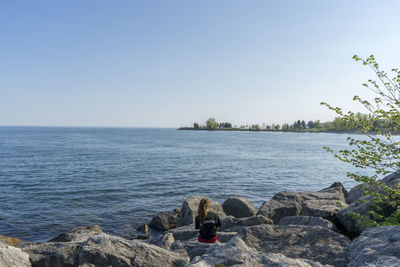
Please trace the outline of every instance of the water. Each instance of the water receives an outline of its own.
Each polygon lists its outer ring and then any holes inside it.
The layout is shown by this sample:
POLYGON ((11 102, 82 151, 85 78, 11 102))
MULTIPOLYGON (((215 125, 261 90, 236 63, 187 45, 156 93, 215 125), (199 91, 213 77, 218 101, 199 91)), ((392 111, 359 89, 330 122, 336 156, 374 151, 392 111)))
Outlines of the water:
POLYGON ((347 135, 330 134, 253 132, 230 132, 180 131, 173 129, 98 128, 0 127, 0 234, 32 241, 45 241, 74 227, 100 223, 104 231, 128 237, 137 225, 149 220, 158 211, 179 208, 186 198, 193 195, 205 195, 221 203, 230 196, 244 196, 258 207, 276 193, 283 190, 303 191, 318 190, 340 180, 348 189, 355 184, 344 175, 350 169, 347 164, 342 163, 323 150, 323 145, 336 149, 345 148, 347 135))

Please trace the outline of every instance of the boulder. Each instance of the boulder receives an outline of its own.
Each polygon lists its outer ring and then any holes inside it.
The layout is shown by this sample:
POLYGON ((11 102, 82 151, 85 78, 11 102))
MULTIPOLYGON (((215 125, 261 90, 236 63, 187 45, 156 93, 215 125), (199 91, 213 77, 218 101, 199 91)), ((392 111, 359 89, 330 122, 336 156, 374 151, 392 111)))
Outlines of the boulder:
POLYGON ((319 217, 303 216, 289 216, 281 218, 278 224, 281 225, 300 225, 317 226, 324 227, 335 231, 337 230, 334 224, 330 221, 319 217))
POLYGON ((78 260, 79 254, 82 248, 78 242, 45 242, 47 243, 34 244, 22 247, 23 251, 29 254, 29 259, 33 266, 49 266, 56 267, 75 266, 78 260))
POLYGON ((275 224, 279 223, 280 218, 288 216, 295 216, 300 214, 302 207, 303 200, 300 194, 296 192, 282 191, 273 196, 272 199, 264 203, 258 211, 257 215, 262 215, 272 219, 275 224))
POLYGON ((29 260, 29 255, 21 250, 21 249, 16 247, 7 245, 3 243, 0 243, 0 266, 27 267, 31 266, 31 264, 29 260))
MULTIPOLYGON (((356 186, 350 192, 346 199, 347 203, 352 203, 346 208, 339 211, 336 216, 339 221, 344 227, 350 235, 357 236, 364 230, 368 229, 368 227, 362 226, 358 226, 356 221, 352 218, 351 214, 354 213, 360 214, 368 217, 368 213, 373 209, 370 203, 371 197, 367 195, 363 195, 363 191, 368 185, 364 183, 356 186)), ((400 182, 400 177, 398 173, 394 173, 387 176, 380 181, 384 182, 387 185, 391 187, 397 186, 400 182)))
POLYGON ((65 233, 61 234, 55 238, 52 239, 48 242, 73 242, 71 241, 79 242, 83 242, 87 240, 90 237, 97 234, 102 233, 103 233, 101 226, 97 225, 92 225, 94 226, 87 226, 75 228, 65 233))
POLYGON ((264 203, 261 207, 257 215, 263 215, 273 220, 276 225, 282 217, 295 216, 299 215, 326 218, 331 218, 340 210, 346 207, 345 196, 347 193, 341 183, 336 182, 331 186, 316 192, 292 192, 284 191, 277 194, 270 200, 264 203))
MULTIPOLYGON (((198 212, 198 208, 200 201, 203 197, 199 196, 192 196, 184 201, 181 208, 181 213, 178 222, 177 226, 181 226, 188 225, 194 223, 195 217, 197 216, 198 212)), ((224 216, 225 214, 221 205, 218 203, 210 199, 210 208, 209 210, 217 214, 218 215, 224 216)))
POLYGON ((222 205, 223 209, 225 213, 225 214, 235 216, 233 217, 240 218, 254 216, 257 212, 258 211, 253 205, 253 204, 246 199, 242 197, 229 197, 222 205))
POLYGON ((269 266, 273 267, 284 266, 309 267, 320 267, 325 266, 320 263, 305 259, 292 259, 277 253, 266 253, 262 254, 245 244, 239 237, 235 237, 225 244, 215 244, 209 247, 204 255, 200 257, 195 257, 191 264, 187 265, 189 267, 221 266, 239 266, 248 267, 269 266))
POLYGON ((153 266, 167 267, 168 266, 185 266, 185 264, 189 263, 189 259, 187 256, 178 254, 167 250, 160 247, 142 242, 131 241, 115 236, 103 234, 99 234, 91 237, 83 246, 79 256, 79 265, 88 264, 96 266, 149 266, 149 262, 153 266))
POLYGON ((386 267, 393 266, 391 267, 400 266, 400 226, 381 226, 383 227, 372 228, 365 231, 357 238, 352 243, 348 248, 350 261, 348 265, 349 267, 368 266, 384 266, 386 267))
POLYGON ((350 242, 348 238, 324 227, 315 226, 287 225, 269 225, 265 224, 251 227, 245 227, 238 235, 246 244, 246 245, 255 249, 261 253, 279 253, 291 258, 298 258, 311 260, 323 264, 327 264, 335 266, 345 266, 347 262, 347 254, 346 249, 350 242))
POLYGON ((153 229, 165 231, 176 227, 178 221, 178 217, 175 215, 170 214, 166 212, 158 212, 152 219, 149 225, 153 229))
POLYGON ((87 241, 55 242, 49 242, 25 246, 21 249, 29 254, 30 260, 33 266, 50 266, 54 267, 77 266, 85 267, 94 266, 146 266, 150 263, 154 266, 183 266, 189 262, 189 258, 185 255, 181 255, 160 247, 139 241, 132 241, 103 233, 99 233, 91 236, 87 241))

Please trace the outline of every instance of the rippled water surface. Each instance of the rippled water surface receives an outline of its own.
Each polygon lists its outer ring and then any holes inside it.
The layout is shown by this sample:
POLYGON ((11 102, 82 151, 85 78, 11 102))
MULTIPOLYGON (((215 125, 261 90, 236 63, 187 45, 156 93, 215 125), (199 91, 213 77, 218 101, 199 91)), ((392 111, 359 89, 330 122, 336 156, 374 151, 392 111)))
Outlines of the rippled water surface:
POLYGON ((138 224, 149 220, 156 212, 180 207, 183 200, 192 195, 206 195, 221 203, 228 197, 233 195, 246 197, 258 207, 276 193, 282 190, 292 190, 299 191, 318 190, 331 184, 335 181, 342 181, 347 188, 355 184, 344 176, 349 167, 335 159, 321 148, 325 145, 335 149, 345 148, 347 135, 341 134, 238 132, 180 131, 173 129, 100 128, 0 127, 0 234, 36 241, 46 240, 74 227, 99 223, 106 232, 128 236, 138 224))

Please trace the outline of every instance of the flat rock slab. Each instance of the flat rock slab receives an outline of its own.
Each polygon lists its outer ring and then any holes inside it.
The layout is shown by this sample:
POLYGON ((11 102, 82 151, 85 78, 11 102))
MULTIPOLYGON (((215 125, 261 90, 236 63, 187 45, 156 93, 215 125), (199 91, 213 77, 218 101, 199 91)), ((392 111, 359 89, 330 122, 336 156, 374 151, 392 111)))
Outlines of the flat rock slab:
POLYGON ((355 239, 348 249, 350 261, 348 265, 349 267, 368 266, 375 266, 396 267, 400 266, 400 226, 381 226, 383 227, 372 228, 363 232, 359 237, 355 239))
POLYGON ((335 266, 346 266, 347 262, 347 254, 346 249, 350 242, 348 238, 340 234, 326 228, 317 226, 299 226, 290 225, 286 226, 274 225, 259 225, 245 228, 238 235, 248 246, 256 249, 261 253, 279 253, 291 258, 295 258, 308 259, 323 264, 327 264, 335 266))
POLYGON ((244 241, 238 237, 235 237, 225 244, 215 244, 209 247, 204 255, 200 257, 195 257, 188 267, 229 266, 254 267, 262 266, 279 267, 283 266, 306 267, 319 267, 326 266, 314 261, 305 259, 294 259, 278 253, 261 253, 246 245, 244 241))

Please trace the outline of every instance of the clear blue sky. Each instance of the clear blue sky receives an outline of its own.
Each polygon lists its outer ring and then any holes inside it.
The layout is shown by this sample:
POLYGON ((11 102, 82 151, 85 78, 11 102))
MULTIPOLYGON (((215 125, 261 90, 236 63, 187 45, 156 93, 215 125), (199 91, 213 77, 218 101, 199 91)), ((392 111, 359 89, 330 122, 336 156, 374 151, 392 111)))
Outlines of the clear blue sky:
POLYGON ((211 116, 220 121, 229 121, 236 124, 293 122, 298 119, 322 121, 332 119, 335 115, 318 104, 322 101, 354 110, 359 109, 351 100, 354 94, 369 95, 360 85, 373 74, 350 58, 355 54, 365 57, 373 53, 385 69, 400 67, 400 1, 201 1, 97 1, 17 1, 0 1, 0 125, 103 126, 145 126, 176 127, 204 121, 211 116))

